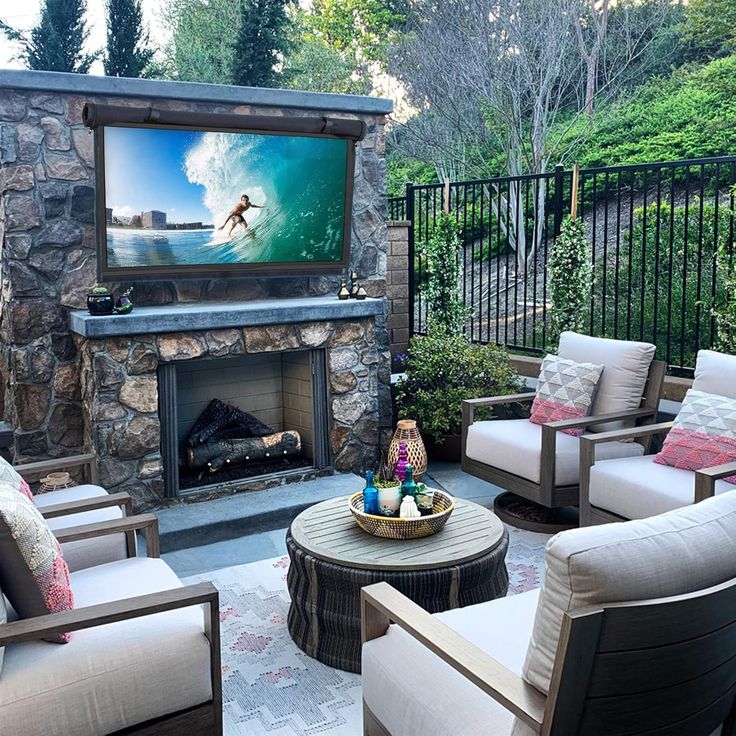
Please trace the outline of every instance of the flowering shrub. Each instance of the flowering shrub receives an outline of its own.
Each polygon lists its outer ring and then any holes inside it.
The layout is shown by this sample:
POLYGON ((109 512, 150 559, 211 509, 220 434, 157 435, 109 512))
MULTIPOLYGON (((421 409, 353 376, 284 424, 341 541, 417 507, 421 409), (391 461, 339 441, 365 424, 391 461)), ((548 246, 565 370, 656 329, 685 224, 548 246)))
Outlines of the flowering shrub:
POLYGON ((580 219, 574 220, 568 216, 562 223, 560 235, 556 239, 550 253, 548 267, 549 290, 552 306, 548 313, 549 324, 548 337, 549 345, 556 347, 560 333, 566 330, 583 331, 590 305, 592 278, 591 250, 586 235, 584 223, 580 219))
POLYGON ((507 351, 500 346, 471 344, 462 335, 435 332, 425 336, 418 336, 411 339, 405 364, 406 376, 398 381, 397 399, 400 417, 415 419, 421 431, 433 437, 436 442, 441 442, 444 434, 458 434, 461 430, 462 415, 461 402, 465 399, 514 393, 521 389, 522 384, 510 362, 507 351))

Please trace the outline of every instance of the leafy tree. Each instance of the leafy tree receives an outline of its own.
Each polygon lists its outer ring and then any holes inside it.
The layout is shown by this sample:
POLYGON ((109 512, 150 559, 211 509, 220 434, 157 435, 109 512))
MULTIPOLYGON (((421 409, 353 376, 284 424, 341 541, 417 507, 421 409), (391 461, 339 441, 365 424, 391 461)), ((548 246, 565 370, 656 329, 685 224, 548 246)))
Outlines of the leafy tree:
POLYGON ((693 42, 700 50, 701 54, 711 58, 725 55, 736 51, 736 0, 689 0, 682 25, 684 40, 693 42))
POLYGON ((84 48, 89 36, 89 30, 85 19, 86 7, 86 0, 44 0, 38 22, 27 35, 0 21, 0 28, 10 40, 20 44, 21 50, 18 56, 29 69, 79 73, 87 73, 96 55, 85 53, 84 48))
POLYGON ((107 45, 104 63, 105 73, 109 76, 132 77, 142 77, 151 60, 154 51, 148 47, 148 33, 143 30, 141 0, 107 0, 106 6, 107 14, 107 45))
POLYGON ((163 16, 168 27, 172 29, 171 37, 165 47, 161 75, 167 78, 195 82, 222 83, 230 80, 235 42, 238 34, 240 15, 239 4, 230 0, 169 0, 163 8, 163 16))
POLYGON ((364 92, 364 86, 356 74, 356 65, 351 59, 327 43, 315 30, 311 21, 312 15, 297 7, 291 16, 289 47, 284 59, 281 78, 287 87, 303 90, 349 94, 364 92))
POLYGON ((330 46, 341 52, 356 54, 366 61, 386 63, 388 45, 397 38, 399 31, 407 20, 408 12, 408 0, 314 0, 312 8, 311 19, 314 28, 330 46))
POLYGON ((266 87, 275 86, 277 75, 275 67, 280 55, 287 48, 287 31, 288 19, 285 7, 285 0, 241 0, 238 32, 235 40, 231 62, 230 76, 233 83, 244 86, 266 87))

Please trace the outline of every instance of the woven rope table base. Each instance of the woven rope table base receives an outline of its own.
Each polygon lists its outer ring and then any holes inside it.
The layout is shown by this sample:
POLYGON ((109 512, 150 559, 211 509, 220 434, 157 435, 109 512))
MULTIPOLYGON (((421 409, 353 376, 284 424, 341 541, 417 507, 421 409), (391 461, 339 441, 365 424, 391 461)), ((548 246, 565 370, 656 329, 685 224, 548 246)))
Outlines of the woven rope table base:
MULTIPOLYGON (((505 561, 508 544, 508 532, 504 529, 496 545, 480 557, 455 565, 425 570, 396 571, 390 570, 368 570, 344 566, 323 560, 307 553, 294 541, 290 529, 286 538, 287 549, 291 560, 287 581, 291 602, 288 619, 288 626, 292 639, 306 654, 334 668, 359 673, 361 662, 361 635, 360 588, 381 581, 387 582, 432 613, 488 601, 506 595, 509 581, 505 561)), ((387 540, 387 544, 402 544, 401 540, 387 540)))

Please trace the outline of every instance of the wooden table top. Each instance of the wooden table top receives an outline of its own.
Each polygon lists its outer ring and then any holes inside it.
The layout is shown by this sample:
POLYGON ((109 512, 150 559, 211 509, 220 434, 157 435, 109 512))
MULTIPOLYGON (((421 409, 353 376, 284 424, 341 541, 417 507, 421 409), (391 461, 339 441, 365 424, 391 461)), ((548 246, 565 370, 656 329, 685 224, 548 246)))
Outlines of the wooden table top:
POLYGON ((456 506, 442 531, 430 536, 411 540, 397 540, 375 537, 362 530, 353 519, 348 503, 349 496, 329 500, 310 507, 297 516, 290 527, 293 541, 306 552, 322 560, 345 566, 366 569, 400 571, 423 570, 446 567, 473 560, 491 551, 501 541, 504 531, 503 524, 492 511, 469 501, 456 499, 456 506))

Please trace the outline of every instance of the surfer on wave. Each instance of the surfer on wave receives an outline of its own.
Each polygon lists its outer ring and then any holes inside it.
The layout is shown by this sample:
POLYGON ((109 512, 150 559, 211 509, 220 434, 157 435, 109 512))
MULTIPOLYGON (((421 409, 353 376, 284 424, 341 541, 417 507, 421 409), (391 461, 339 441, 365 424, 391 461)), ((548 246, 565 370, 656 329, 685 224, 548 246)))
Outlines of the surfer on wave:
POLYGON ((227 216, 226 221, 217 229, 222 231, 230 220, 232 223, 228 236, 229 239, 236 226, 240 225, 247 231, 248 225, 243 215, 245 211, 251 208, 263 208, 263 205, 257 205, 251 202, 247 193, 241 196, 240 202, 235 205, 227 216))

